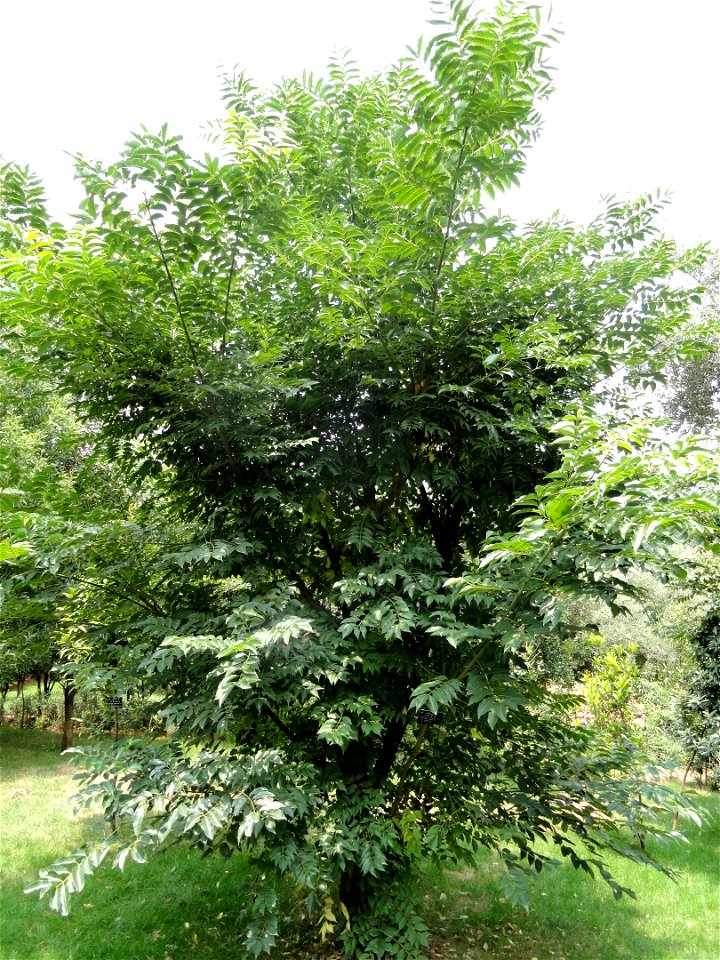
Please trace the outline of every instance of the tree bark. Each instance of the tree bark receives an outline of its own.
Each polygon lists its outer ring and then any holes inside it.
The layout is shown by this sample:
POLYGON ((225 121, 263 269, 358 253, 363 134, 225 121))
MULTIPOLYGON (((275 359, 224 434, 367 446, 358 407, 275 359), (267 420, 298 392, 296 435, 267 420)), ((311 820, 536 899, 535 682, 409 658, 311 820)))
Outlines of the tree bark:
MULTIPOLYGON (((690 760, 685 770, 683 775, 680 793, 683 794, 689 774, 695 760, 697 754, 697 750, 693 750, 690 760)), ((677 809, 674 815, 672 828, 674 832, 678 829, 679 821, 679 811, 677 809)))
POLYGON ((375 764, 373 772, 374 787, 380 786, 388 775, 395 761, 406 727, 406 720, 395 720, 389 724, 384 736, 375 764))
POLYGON ((73 714, 75 695, 76 692, 73 681, 69 681, 63 685, 64 697, 64 712, 63 731, 61 747, 61 752, 72 747, 73 741, 73 714))
POLYGON ((357 916, 363 905, 364 895, 361 870, 354 864, 348 864, 340 879, 339 890, 339 898, 347 910, 351 921, 357 916))

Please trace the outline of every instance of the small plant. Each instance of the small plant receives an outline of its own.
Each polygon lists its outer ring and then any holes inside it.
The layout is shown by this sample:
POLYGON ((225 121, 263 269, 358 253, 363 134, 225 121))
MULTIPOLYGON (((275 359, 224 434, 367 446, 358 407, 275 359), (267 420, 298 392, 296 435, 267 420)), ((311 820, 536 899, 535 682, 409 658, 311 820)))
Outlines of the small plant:
POLYGON ((411 873, 403 877, 398 876, 384 884, 377 884, 368 895, 364 910, 359 911, 355 916, 352 926, 348 925, 342 936, 345 957, 349 960, 380 960, 385 957, 397 960, 412 960, 423 955, 428 945, 428 928, 417 912, 419 901, 417 878, 411 873))
POLYGON ((592 671, 586 674, 584 680, 584 694, 592 719, 597 726, 615 736, 627 735, 633 722, 632 701, 637 688, 640 671, 635 658, 638 649, 632 644, 626 647, 615 645, 597 654, 592 660, 592 671))
MULTIPOLYGON (((81 729, 89 733, 100 735, 108 733, 114 729, 115 713, 108 703, 108 697, 98 690, 86 690, 77 694, 75 705, 74 716, 81 729)), ((118 716, 118 725, 121 733, 137 732, 143 730, 157 729, 158 724, 153 715, 153 705, 144 697, 138 695, 131 697, 126 697, 118 716)))

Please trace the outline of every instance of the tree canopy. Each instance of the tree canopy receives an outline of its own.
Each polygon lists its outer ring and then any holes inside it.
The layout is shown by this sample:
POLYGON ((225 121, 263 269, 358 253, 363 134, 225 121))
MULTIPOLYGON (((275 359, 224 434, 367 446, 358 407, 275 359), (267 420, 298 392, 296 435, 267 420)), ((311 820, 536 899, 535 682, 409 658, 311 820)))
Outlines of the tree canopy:
MULTIPOLYGON (((539 126, 538 106, 551 90, 546 36, 535 10, 509 6, 482 20, 457 0, 441 6, 432 38, 386 74, 363 78, 344 59, 332 63, 325 78, 306 76, 261 92, 241 75, 226 78, 217 153, 195 160, 167 130, 135 134, 118 161, 106 167, 77 158, 86 198, 73 228, 23 221, 0 265, 0 298, 7 325, 5 365, 20 381, 39 371, 65 393, 137 493, 136 505, 90 532, 79 516, 50 550, 60 566, 91 537, 92 575, 75 581, 81 611, 104 609, 102 643, 67 646, 75 670, 110 689, 153 688, 169 736, 83 757, 87 798, 133 826, 45 872, 38 885, 60 911, 110 851, 119 867, 178 836, 206 849, 249 850, 265 870, 292 876, 327 932, 338 929, 349 957, 420 956, 426 933, 414 912, 411 875, 421 855, 460 860, 489 845, 506 861, 508 895, 525 904, 528 875, 553 861, 533 844, 540 839, 623 894, 602 858, 608 847, 649 862, 621 833, 661 831, 652 816, 671 796, 637 771, 631 748, 576 724, 574 699, 550 687, 535 654, 543 636, 573 634, 564 609, 577 596, 600 596, 617 612, 633 588, 627 573, 643 566, 682 576, 672 545, 704 536, 713 514, 717 459, 696 440, 668 441, 621 393, 660 382, 698 293, 675 280, 702 263, 703 251, 680 252, 653 226, 661 197, 608 205, 585 229, 559 219, 523 227, 482 212, 486 199, 516 182, 539 126)), ((274 887, 268 880, 249 908, 247 949, 254 955, 273 948, 277 927, 274 887)))
POLYGON ((714 253, 694 275, 704 288, 702 303, 694 322, 687 331, 686 335, 689 342, 695 348, 673 362, 670 368, 669 389, 665 404, 668 414, 679 427, 690 430, 711 430, 717 427, 720 409, 720 254, 714 253))

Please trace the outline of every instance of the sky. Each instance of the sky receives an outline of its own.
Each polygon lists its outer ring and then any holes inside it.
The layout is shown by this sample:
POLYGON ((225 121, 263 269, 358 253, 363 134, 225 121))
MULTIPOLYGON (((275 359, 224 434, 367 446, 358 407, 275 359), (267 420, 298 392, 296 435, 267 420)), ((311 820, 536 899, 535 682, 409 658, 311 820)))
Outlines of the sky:
MULTIPOLYGON (((203 139, 208 122, 221 115, 219 75, 238 64, 261 86, 308 69, 320 73, 331 52, 350 47, 363 71, 379 70, 396 59, 422 34, 430 34, 428 0, 204 0, 203 5, 182 0, 123 0, 122 5, 94 0, 36 0, 31 4, 0 0, 0 156, 28 165, 44 179, 53 215, 65 219, 80 199, 68 152, 111 162, 131 132, 143 124, 152 130, 165 122, 200 154, 207 148, 203 139)), ((600 212, 602 196, 633 197, 659 188, 671 192, 674 201, 663 218, 663 228, 685 247, 705 240, 720 249, 720 73, 716 51, 720 30, 720 0, 553 0, 539 0, 563 34, 550 57, 556 69, 556 92, 543 108, 544 130, 530 153, 521 186, 500 199, 502 209, 520 221, 549 216, 555 210, 582 224, 600 212)))

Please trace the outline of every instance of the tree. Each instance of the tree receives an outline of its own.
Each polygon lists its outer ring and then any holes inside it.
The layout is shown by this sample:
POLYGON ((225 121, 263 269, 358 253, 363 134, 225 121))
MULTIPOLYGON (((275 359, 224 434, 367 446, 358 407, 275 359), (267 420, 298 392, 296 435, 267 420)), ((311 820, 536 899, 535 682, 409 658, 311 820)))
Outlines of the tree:
POLYGON ((46 234, 51 226, 46 204, 44 189, 41 180, 27 167, 22 167, 11 162, 0 162, 0 251, 22 249, 26 242, 28 231, 46 234))
POLYGON ((681 731, 689 756, 683 783, 693 768, 703 773, 706 784, 709 780, 716 789, 720 787, 718 772, 720 765, 720 613, 717 602, 719 566, 716 553, 703 558, 695 573, 694 586, 698 594, 705 597, 705 615, 685 634, 695 660, 686 672, 684 691, 680 706, 681 731))
POLYGON ((702 304, 694 323, 688 327, 687 336, 692 342, 692 350, 685 360, 676 360, 670 366, 669 389, 665 403, 668 414, 678 426, 688 429, 709 431, 717 427, 720 410, 720 298, 720 254, 715 253, 696 274, 696 278, 704 287, 702 304))
MULTIPOLYGON (((68 625, 61 613, 65 605, 70 559, 75 581, 80 574, 78 567, 80 532, 75 521, 82 516, 84 527, 107 519, 113 512, 122 513, 124 485, 96 449, 93 425, 81 423, 54 381, 37 370, 29 377, 18 376, 15 368, 23 366, 23 342, 10 328, 3 341, 3 362, 0 371, 0 474, 3 488, 0 500, 0 531, 6 538, 3 542, 0 617, 0 688, 3 698, 14 681, 23 697, 22 724, 25 716, 23 686, 27 677, 36 675, 46 695, 54 681, 60 681, 64 695, 64 720, 61 750, 72 746, 75 682, 63 659, 68 650, 62 632, 68 625), (62 568, 58 560, 60 543, 65 545, 62 568)), ((11 252, 25 249, 37 239, 61 232, 59 225, 49 223, 41 184, 27 169, 8 163, 0 165, 0 250, 11 252)))
POLYGON ((720 617, 716 614, 708 617, 693 639, 697 647, 698 667, 689 675, 690 690, 683 706, 688 744, 692 751, 691 764, 697 760, 707 779, 710 768, 717 768, 720 762, 720 617))
POLYGON ((194 590, 200 604, 203 593, 197 572, 182 570, 187 563, 187 528, 176 523, 172 531, 162 524, 161 512, 144 513, 142 525, 135 519, 97 510, 79 520, 19 511, 5 517, 3 525, 12 540, 25 546, 22 554, 6 561, 0 622, 3 677, 19 680, 38 671, 40 662, 62 684, 65 702, 62 749, 72 746, 73 712, 77 689, 105 696, 142 694, 142 683, 138 684, 136 662, 141 649, 138 637, 152 633, 151 617, 158 621, 155 631, 190 629, 187 603, 194 590), (176 604, 185 603, 183 617, 172 619, 176 604), (133 661, 127 666, 127 646, 133 642, 133 661))
MULTIPOLYGON (((111 457, 195 536, 152 581, 172 593, 179 567, 190 577, 171 605, 117 625, 124 639, 117 668, 155 688, 170 737, 83 758, 88 798, 101 799, 108 817, 132 818, 133 835, 112 836, 45 872, 37 885, 60 911, 111 850, 119 867, 179 836, 204 849, 247 849, 268 875, 287 874, 304 889, 324 931, 340 929, 348 957, 420 956, 426 932, 415 914, 412 873, 422 855, 459 860, 491 846, 507 863, 508 896, 527 902, 527 875, 553 862, 533 841, 547 839, 559 854, 623 892, 602 858, 609 846, 646 863, 648 856, 622 840, 623 824, 640 834, 661 831, 652 814, 670 795, 637 773, 630 744, 612 742, 573 723, 574 699, 555 692, 528 665, 528 650, 546 634, 565 634, 564 607, 578 596, 597 596, 620 612, 636 567, 655 566, 680 576, 671 548, 679 538, 703 538, 717 462, 699 443, 667 441, 611 394, 612 375, 622 369, 629 386, 656 383, 688 316, 692 291, 675 288, 674 276, 699 264, 703 252, 682 255, 653 228, 658 198, 615 204, 585 230, 560 220, 523 227, 482 215, 483 198, 514 183, 538 127, 537 105, 551 89, 544 58, 548 44, 534 12, 512 7, 482 21, 456 0, 443 10, 441 31, 386 75, 360 79, 350 63, 334 62, 326 79, 291 80, 263 93, 242 77, 227 78, 221 157, 191 158, 167 130, 135 136, 118 162, 106 168, 78 160, 86 195, 77 227, 33 238, 1 265, 3 309, 24 340, 27 365, 61 381, 81 416, 97 424, 111 457)), ((269 880, 249 907, 247 948, 254 956, 271 949, 278 931, 273 887, 269 880)))

